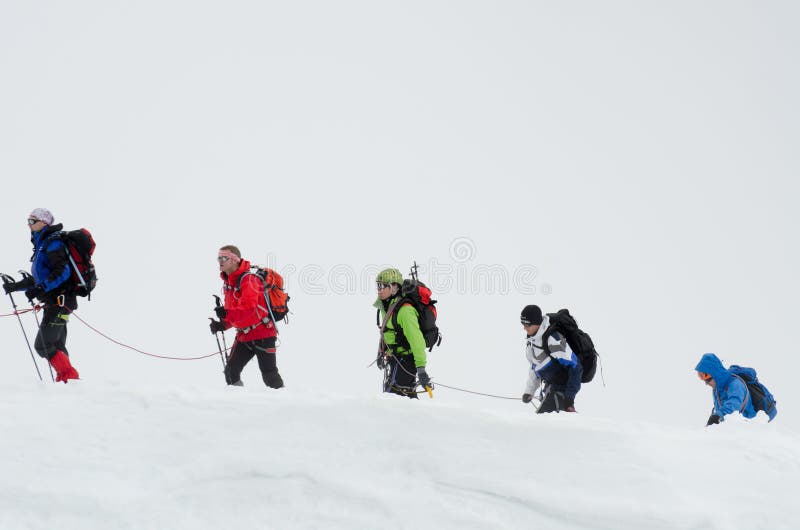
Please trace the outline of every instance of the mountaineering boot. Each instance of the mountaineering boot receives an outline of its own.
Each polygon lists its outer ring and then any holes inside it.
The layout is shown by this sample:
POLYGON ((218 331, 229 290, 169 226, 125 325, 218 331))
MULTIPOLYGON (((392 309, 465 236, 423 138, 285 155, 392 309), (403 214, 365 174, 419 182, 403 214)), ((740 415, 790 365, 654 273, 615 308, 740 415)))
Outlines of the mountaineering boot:
POLYGON ((237 381, 229 384, 231 385, 229 386, 237 386, 242 387, 244 386, 242 381, 240 380, 237 381))
POLYGON ((269 387, 275 389, 283 388, 284 384, 282 378, 277 370, 265 373, 263 376, 263 379, 265 384, 269 387))
POLYGON ((79 379, 79 375, 76 369, 71 364, 68 356, 63 351, 59 350, 49 361, 52 366, 57 372, 56 382, 60 382, 62 381, 66 384, 69 379, 79 379))

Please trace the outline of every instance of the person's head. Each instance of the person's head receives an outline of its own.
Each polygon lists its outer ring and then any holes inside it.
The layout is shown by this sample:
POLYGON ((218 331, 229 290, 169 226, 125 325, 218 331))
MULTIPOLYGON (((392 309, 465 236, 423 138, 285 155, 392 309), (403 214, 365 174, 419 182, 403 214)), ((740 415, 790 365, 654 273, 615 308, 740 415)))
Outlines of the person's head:
POLYGON ((241 260, 241 253, 237 247, 233 245, 225 245, 219 249, 217 260, 219 265, 220 271, 229 274, 235 272, 239 267, 241 260))
POLYGON ((397 294, 403 281, 402 274, 398 269, 390 268, 382 271, 376 277, 378 296, 380 300, 385 300, 397 294))
POLYGON ((52 225, 54 220, 53 214, 48 210, 44 208, 36 208, 28 215, 28 223, 29 227, 32 232, 37 232, 48 226, 52 225))
POLYGON ((529 305, 524 307, 521 313, 520 319, 523 327, 528 336, 532 336, 537 333, 543 321, 543 317, 541 309, 536 305, 529 305))
POLYGON ((720 359, 714 353, 707 353, 702 356, 695 369, 700 379, 713 388, 715 388, 718 382, 724 386, 727 380, 730 376, 727 370, 720 359))

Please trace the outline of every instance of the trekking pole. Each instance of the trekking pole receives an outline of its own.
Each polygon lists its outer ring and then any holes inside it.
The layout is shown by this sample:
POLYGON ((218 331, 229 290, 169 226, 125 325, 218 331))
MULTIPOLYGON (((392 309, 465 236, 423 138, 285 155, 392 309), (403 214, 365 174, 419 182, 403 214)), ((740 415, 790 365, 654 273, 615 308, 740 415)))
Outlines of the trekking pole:
MULTIPOLYGON (((35 321, 36 321, 37 329, 41 329, 41 324, 38 318, 37 311, 37 307, 34 301, 30 299, 30 303, 32 308, 35 321)), ((22 275, 22 279, 23 281, 29 278, 32 278, 31 274, 22 270, 17 271, 22 275)), ((47 365, 51 376, 51 381, 55 383, 55 378, 52 366, 48 361, 47 365)))
MULTIPOLYGON (((10 291, 8 295, 11 301, 14 312, 17 317, 19 323, 25 340, 27 345, 38 376, 41 382, 43 380, 37 363, 23 324, 18 312, 17 306, 10 291)), ((10 276, 4 273, 0 273, 3 283, 7 285, 15 283, 14 279, 10 276)))
MULTIPOLYGON (((222 346, 220 345, 219 332, 215 332, 215 336, 220 354, 221 360, 222 360, 223 368, 227 367, 226 366, 225 354, 223 352, 222 346)), ((215 295, 211 295, 215 298, 216 303, 216 307, 220 307, 221 305, 219 296, 215 295)), ((222 333, 222 339, 224 344, 225 340, 224 333, 222 333)), ((225 345, 225 352, 227 352, 227 348, 225 345)), ((209 318, 209 320, 213 321, 213 318, 209 318)))

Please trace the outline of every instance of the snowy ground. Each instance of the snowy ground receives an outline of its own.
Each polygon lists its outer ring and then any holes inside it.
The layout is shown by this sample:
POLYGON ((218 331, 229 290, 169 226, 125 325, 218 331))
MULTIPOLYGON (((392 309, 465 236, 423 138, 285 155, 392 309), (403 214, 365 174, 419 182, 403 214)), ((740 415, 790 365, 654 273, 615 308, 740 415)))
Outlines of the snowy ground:
POLYGON ((8 385, 0 389, 1 454, 0 529, 67 529, 374 528, 457 528, 461 529, 558 528, 655 529, 668 528, 795 528, 800 514, 793 487, 800 475, 800 445, 797 435, 762 419, 746 424, 735 420, 718 427, 683 429, 652 422, 629 423, 579 415, 533 416, 532 409, 510 401, 506 412, 425 399, 415 402, 384 395, 338 395, 294 387, 275 392, 254 384, 244 388, 154 387, 80 381, 64 386, 51 383, 8 385))

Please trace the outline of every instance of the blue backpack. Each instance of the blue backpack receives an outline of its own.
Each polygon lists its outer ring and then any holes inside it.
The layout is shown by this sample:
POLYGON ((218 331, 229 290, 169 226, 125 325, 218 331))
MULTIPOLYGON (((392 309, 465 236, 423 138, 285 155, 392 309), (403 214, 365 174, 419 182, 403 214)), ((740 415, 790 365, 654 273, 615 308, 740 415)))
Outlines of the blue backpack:
POLYGON ((756 370, 752 368, 735 365, 731 365, 729 371, 734 375, 738 377, 745 383, 751 398, 752 405, 756 411, 764 411, 768 416, 771 422, 777 414, 776 401, 771 393, 763 384, 758 381, 756 370))

